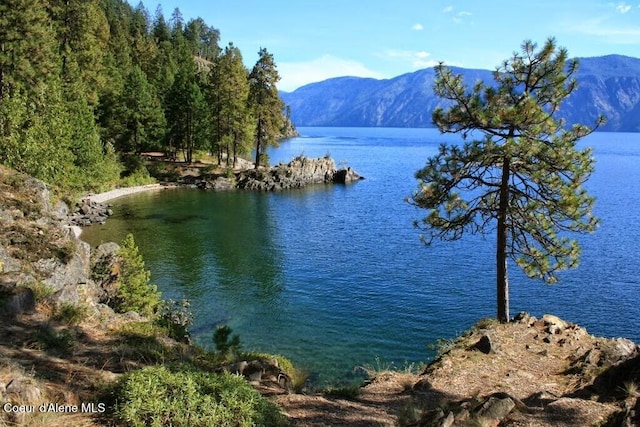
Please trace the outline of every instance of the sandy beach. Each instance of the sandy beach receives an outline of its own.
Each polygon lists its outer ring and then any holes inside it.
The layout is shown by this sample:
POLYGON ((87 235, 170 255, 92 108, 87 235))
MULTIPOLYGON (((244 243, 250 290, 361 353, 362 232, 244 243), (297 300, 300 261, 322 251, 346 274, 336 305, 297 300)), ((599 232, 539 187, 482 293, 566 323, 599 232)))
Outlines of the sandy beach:
POLYGON ((149 191, 155 191, 180 187, 176 184, 159 184, 151 184, 139 186, 119 188, 102 193, 90 195, 84 198, 97 203, 103 203, 124 196, 137 193, 149 191))

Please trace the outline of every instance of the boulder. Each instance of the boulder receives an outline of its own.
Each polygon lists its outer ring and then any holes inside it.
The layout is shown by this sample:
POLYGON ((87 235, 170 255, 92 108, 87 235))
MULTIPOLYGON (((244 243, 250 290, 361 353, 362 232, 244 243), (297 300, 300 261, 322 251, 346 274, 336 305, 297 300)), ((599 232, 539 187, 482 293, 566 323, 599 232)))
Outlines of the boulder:
POLYGON ((333 176, 333 182, 343 184, 360 180, 364 178, 358 174, 350 167, 341 169, 337 170, 333 176))
POLYGON ((243 375, 247 380, 271 386, 277 386, 287 392, 291 391, 291 380, 287 374, 280 369, 277 360, 256 359, 247 361, 241 361, 218 368, 215 372, 229 372, 234 374, 243 375))
POLYGON ((28 405, 36 405, 40 403, 43 394, 37 384, 33 380, 26 378, 13 378, 6 386, 6 395, 11 402, 28 405))
POLYGON ((552 334, 559 334, 569 326, 569 324, 558 317, 550 314, 546 314, 540 319, 546 324, 544 325, 548 328, 548 332, 552 334))
POLYGON ((492 342, 491 338, 487 335, 485 333, 479 340, 476 344, 474 344, 473 348, 485 354, 488 354, 494 351, 495 351, 495 346, 492 342))
POLYGON ((44 284, 52 287, 56 292, 68 285, 76 285, 85 283, 89 280, 90 266, 90 246, 87 242, 76 241, 76 246, 74 254, 66 264, 54 258, 40 260, 33 265, 42 274, 47 277, 43 282, 44 284))
POLYGON ((484 402, 474 410, 477 419, 482 420, 481 425, 494 426, 498 426, 503 419, 515 408, 516 404, 510 397, 505 397, 501 398, 490 396, 484 400, 484 402))

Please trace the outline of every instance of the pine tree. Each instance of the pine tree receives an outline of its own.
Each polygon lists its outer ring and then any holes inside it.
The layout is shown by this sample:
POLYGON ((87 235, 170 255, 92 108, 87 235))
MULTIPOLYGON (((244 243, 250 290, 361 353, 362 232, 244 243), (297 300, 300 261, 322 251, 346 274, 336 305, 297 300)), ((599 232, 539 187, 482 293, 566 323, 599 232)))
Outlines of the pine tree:
POLYGON ((181 149, 184 153, 185 162, 189 163, 193 162, 193 154, 195 150, 204 147, 206 139, 206 130, 207 108, 204 97, 198 83, 198 78, 195 72, 195 64, 191 58, 190 61, 183 64, 175 79, 167 98, 167 134, 168 152, 174 152, 181 149))
POLYGON ((50 79, 57 79, 58 57, 54 50, 53 42, 55 38, 51 30, 49 18, 46 11, 46 2, 39 0, 3 0, 0 4, 0 103, 8 96, 24 91, 30 96, 37 96, 48 83, 50 79))
POLYGON ((272 54, 262 47, 259 52, 259 58, 252 70, 249 77, 250 86, 249 97, 249 105, 256 121, 255 132, 255 169, 259 168, 261 161, 264 157, 267 146, 272 145, 277 145, 277 138, 281 133, 283 125, 283 111, 284 105, 278 94, 276 83, 280 80, 272 54))
POLYGON ((118 117, 122 127, 122 131, 118 146, 119 150, 140 152, 145 148, 156 146, 161 140, 164 134, 165 124, 165 119, 161 104, 157 98, 153 86, 149 84, 144 73, 139 66, 134 66, 126 81, 122 97, 119 103, 118 117))
MULTIPOLYGON (((577 68, 577 61, 568 59, 565 48, 557 48, 554 39, 549 39, 540 50, 530 41, 523 42, 521 53, 516 53, 493 73, 494 84, 478 82, 471 88, 465 86, 461 75, 457 76, 441 64, 436 69, 435 93, 443 99, 452 102, 452 106, 446 110, 437 108, 432 119, 442 133, 460 133, 465 140, 469 137, 479 138, 460 146, 441 145, 437 155, 429 159, 426 166, 415 174, 421 183, 413 196, 413 204, 429 211, 429 215, 416 225, 428 233, 425 242, 430 244, 433 239, 454 240, 461 238, 464 233, 487 233, 495 228, 497 233, 496 273, 497 295, 497 317, 502 322, 509 321, 509 303, 507 261, 510 257, 530 277, 541 278, 552 284, 557 280, 556 271, 578 266, 580 249, 576 240, 568 238, 566 232, 586 233, 595 230, 598 221, 592 216, 593 200, 582 187, 594 168, 591 149, 576 149, 577 141, 595 130, 586 126, 577 124, 568 129, 555 116, 562 102, 577 87, 573 77, 577 68)), ((599 117, 595 128, 605 120, 599 117)))
POLYGON ((249 126, 252 122, 247 102, 249 91, 248 71, 244 66, 240 50, 231 43, 225 49, 223 54, 214 61, 209 72, 209 80, 207 96, 211 114, 211 122, 213 127, 212 138, 212 151, 218 151, 220 161, 222 152, 226 150, 226 163, 229 167, 233 156, 233 167, 236 166, 238 154, 250 152, 251 130, 249 126))
POLYGON ((135 242, 132 234, 128 234, 122 242, 118 255, 120 266, 119 285, 116 297, 114 302, 116 311, 122 313, 130 311, 134 311, 144 316, 153 316, 160 304, 160 292, 157 291, 157 286, 150 284, 150 273, 145 267, 143 259, 135 242))

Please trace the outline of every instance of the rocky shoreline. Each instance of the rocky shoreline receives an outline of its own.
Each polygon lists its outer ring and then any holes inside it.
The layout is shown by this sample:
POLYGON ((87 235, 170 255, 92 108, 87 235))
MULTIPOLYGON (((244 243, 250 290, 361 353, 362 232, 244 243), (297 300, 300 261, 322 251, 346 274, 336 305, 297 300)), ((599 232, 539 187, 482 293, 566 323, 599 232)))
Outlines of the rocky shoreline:
POLYGON ((103 223, 112 215, 111 206, 105 202, 124 196, 137 193, 183 187, 198 188, 209 191, 231 191, 235 190, 258 191, 279 191, 297 189, 316 184, 346 184, 365 179, 349 167, 345 168, 337 168, 334 160, 330 157, 316 158, 310 158, 303 156, 299 156, 286 164, 282 163, 276 166, 266 169, 249 169, 226 175, 214 174, 188 175, 173 182, 115 189, 104 193, 89 195, 76 204, 74 211, 69 214, 69 224, 73 226, 85 226, 98 223, 103 223))
MULTIPOLYGON (((583 328, 550 315, 537 318, 522 313, 506 325, 486 319, 450 343, 442 344, 437 358, 419 374, 408 372, 370 372, 367 384, 356 391, 355 396, 343 398, 320 392, 294 393, 291 378, 276 361, 248 358, 229 365, 206 368, 242 375, 280 406, 293 426, 317 427, 354 425, 457 426, 484 425, 507 427, 596 425, 610 427, 631 427, 640 425, 640 348, 630 340, 594 337, 583 328)), ((0 400, 13 404, 72 403, 95 401, 96 384, 114 383, 120 375, 165 360, 173 347, 180 357, 198 353, 193 348, 165 337, 140 337, 138 329, 126 329, 145 322, 136 312, 118 314, 107 303, 113 294, 113 276, 118 271, 113 260, 119 246, 111 242, 94 249, 74 236, 66 222, 69 210, 62 201, 52 202, 47 184, 0 167, 0 341, 0 400), (160 350, 161 361, 149 359, 155 352, 141 354, 132 343, 141 341, 160 350), (58 316, 66 310, 81 310, 83 319, 75 323, 58 316)), ((30 413, 0 413, 0 423, 42 425, 104 425, 94 414, 52 414, 49 419, 30 418, 30 413)), ((322 176, 320 167, 313 175, 322 176)))

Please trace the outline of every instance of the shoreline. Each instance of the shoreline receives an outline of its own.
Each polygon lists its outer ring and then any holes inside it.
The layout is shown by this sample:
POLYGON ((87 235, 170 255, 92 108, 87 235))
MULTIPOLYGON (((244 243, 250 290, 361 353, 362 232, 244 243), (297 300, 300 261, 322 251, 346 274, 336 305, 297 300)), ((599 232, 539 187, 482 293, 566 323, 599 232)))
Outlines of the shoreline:
POLYGON ((97 194, 93 194, 83 197, 83 200, 88 200, 91 202, 100 203, 104 203, 121 197, 133 194, 150 191, 154 191, 181 187, 179 184, 175 183, 164 184, 157 183, 153 184, 130 187, 124 187, 97 194))

